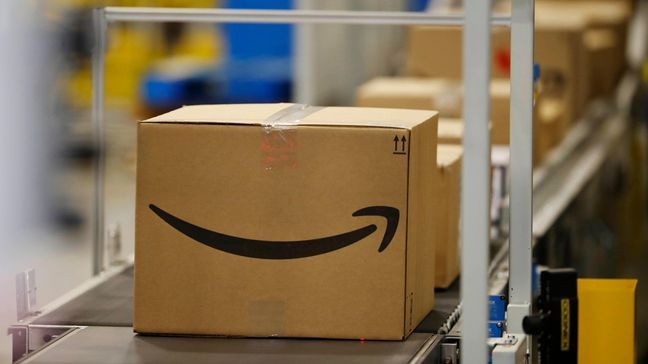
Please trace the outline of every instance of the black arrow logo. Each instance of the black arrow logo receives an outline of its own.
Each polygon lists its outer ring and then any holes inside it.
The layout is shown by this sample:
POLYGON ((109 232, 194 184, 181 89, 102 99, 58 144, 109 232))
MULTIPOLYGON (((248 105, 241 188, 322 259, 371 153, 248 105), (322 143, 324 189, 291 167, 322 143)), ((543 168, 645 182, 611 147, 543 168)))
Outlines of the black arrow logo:
MULTIPOLYGON (((266 241, 242 238, 224 234, 203 228, 176 217, 154 205, 150 203, 149 208, 159 217, 175 229, 183 234, 200 243, 215 249, 232 254, 251 258, 266 259, 293 259, 314 256, 331 252, 345 247, 355 243, 370 235, 377 230, 376 225, 372 224, 352 231, 332 236, 298 241, 266 241)), ((353 213, 352 216, 381 216, 387 220, 387 227, 377 252, 382 252, 388 247, 396 232, 399 220, 399 209, 387 206, 371 206, 359 210, 353 213)))
POLYGON ((394 142, 394 151, 396 152, 398 149, 398 143, 399 139, 397 135, 396 134, 393 140, 394 142))
POLYGON ((406 139, 404 135, 403 135, 401 139, 402 144, 402 148, 401 151, 403 152, 405 151, 405 147, 406 139))

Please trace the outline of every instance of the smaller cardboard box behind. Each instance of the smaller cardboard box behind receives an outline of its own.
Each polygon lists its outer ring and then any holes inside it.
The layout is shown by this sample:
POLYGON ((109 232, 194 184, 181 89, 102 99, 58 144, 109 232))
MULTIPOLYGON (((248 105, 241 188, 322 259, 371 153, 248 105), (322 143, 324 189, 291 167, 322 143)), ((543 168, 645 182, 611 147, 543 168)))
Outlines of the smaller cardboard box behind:
POLYGON ((406 338, 434 305, 435 256, 432 217, 435 200, 434 180, 436 173, 437 112, 432 111, 334 107, 318 108, 286 104, 262 104, 254 105, 209 105, 185 107, 138 124, 135 295, 134 330, 140 333, 165 334, 302 337, 399 340, 406 338))
MULTIPOLYGON (((456 135, 463 130, 461 119, 456 119, 461 116, 462 112, 463 93, 460 81, 455 80, 432 78, 394 77, 378 77, 367 82, 358 88, 356 94, 356 105, 368 107, 407 108, 413 107, 421 109, 438 110, 442 119, 459 121, 459 125, 444 123, 439 123, 439 144, 454 144, 457 139, 456 135), (449 137, 448 132, 455 136, 449 137)), ((564 123, 564 104, 561 100, 540 94, 537 98, 534 110, 534 163, 538 164, 543 162, 553 147, 560 143, 568 127, 564 123)), ((491 141, 493 145, 508 145, 510 130, 510 82, 505 79, 493 79, 490 86, 491 102, 491 141)))
MULTIPOLYGON (((363 107, 410 108, 433 110, 438 110, 441 118, 462 118, 463 88, 460 80, 433 78, 395 77, 377 77, 361 85, 356 92, 355 105, 363 107)), ((491 104, 491 138, 493 144, 504 145, 509 145, 510 81, 503 79, 493 79, 490 86, 491 104)))
POLYGON ((440 196, 434 210, 435 234, 434 240, 436 249, 436 255, 435 264, 436 268, 435 285, 440 288, 447 288, 455 281, 459 274, 460 220, 461 167, 463 151, 461 145, 441 145, 437 146, 437 156, 438 180, 436 190, 440 196))

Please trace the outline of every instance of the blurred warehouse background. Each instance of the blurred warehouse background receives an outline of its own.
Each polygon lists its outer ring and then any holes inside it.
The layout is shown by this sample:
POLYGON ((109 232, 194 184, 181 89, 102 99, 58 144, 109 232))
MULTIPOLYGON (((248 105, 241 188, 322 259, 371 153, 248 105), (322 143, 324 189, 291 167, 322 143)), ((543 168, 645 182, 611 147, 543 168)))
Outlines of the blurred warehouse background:
MULTIPOLYGON (((460 33, 427 34, 425 29, 373 26, 231 24, 214 26, 205 24, 116 24, 109 28, 106 61, 106 150, 99 150, 94 143, 91 122, 92 11, 96 6, 209 7, 264 9, 292 9, 438 11, 457 12, 461 1, 439 0, 135 0, 96 1, 90 0, 5 0, 0 2, 0 109, 5 113, 0 122, 0 201, 0 329, 16 321, 15 276, 34 268, 38 285, 36 308, 50 303, 92 276, 93 161, 99 152, 106 156, 106 222, 110 235, 106 266, 128 259, 133 254, 136 135, 136 122, 186 104, 297 102, 319 105, 350 105, 375 102, 372 97, 391 97, 396 89, 421 90, 424 95, 438 94, 429 107, 455 111, 460 101, 460 33), (439 41, 437 48, 414 45, 432 39, 439 41)), ((613 5, 594 14, 592 23, 585 22, 581 8, 567 6, 560 1, 538 0, 538 25, 548 48, 535 48, 540 70, 537 120, 546 120, 551 137, 535 147, 539 166, 593 101, 610 98, 629 73, 640 79, 640 87, 628 97, 633 99, 632 133, 541 241, 538 262, 552 267, 575 266, 583 277, 648 277, 647 182, 648 65, 645 52, 648 45, 648 2, 615 0, 570 1, 613 5), (586 67, 581 63, 585 53, 594 55, 586 67), (565 43, 555 42, 552 37, 566 39, 565 43)), ((493 31, 493 76, 507 85, 510 56, 506 45, 508 36, 493 31)), ((638 358, 648 361, 648 328, 648 311, 638 310, 638 358)), ((10 338, 0 334, 0 363, 10 361, 10 338)), ((648 289, 640 284, 637 307, 648 306, 648 289)), ((496 1, 495 12, 508 12, 507 1, 496 1)))

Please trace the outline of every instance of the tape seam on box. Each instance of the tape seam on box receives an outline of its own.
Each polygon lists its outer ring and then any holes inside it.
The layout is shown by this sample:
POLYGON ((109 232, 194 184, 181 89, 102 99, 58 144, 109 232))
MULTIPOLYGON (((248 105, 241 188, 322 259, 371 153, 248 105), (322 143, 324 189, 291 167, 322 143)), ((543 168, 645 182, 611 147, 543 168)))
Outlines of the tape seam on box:
POLYGON ((261 124, 266 131, 288 129, 296 127, 302 119, 322 109, 322 107, 316 107, 305 104, 294 104, 271 115, 262 122, 261 124))

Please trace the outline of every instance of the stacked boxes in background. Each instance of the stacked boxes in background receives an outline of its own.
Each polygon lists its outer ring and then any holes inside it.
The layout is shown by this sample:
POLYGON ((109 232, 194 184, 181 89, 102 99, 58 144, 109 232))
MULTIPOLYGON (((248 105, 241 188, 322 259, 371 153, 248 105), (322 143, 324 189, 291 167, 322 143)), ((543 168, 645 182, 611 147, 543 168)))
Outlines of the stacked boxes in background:
POLYGON ((589 73, 585 76, 589 81, 589 89, 586 94, 588 98, 612 95, 625 67, 625 54, 627 25, 631 12, 629 4, 619 1, 553 1, 539 1, 536 7, 539 21, 547 21, 552 18, 561 19, 561 14, 577 14, 585 18, 586 28, 582 37, 582 41, 589 63, 589 73))
MULTIPOLYGON (((537 1, 536 8, 535 60, 541 67, 540 92, 536 109, 535 143, 539 151, 533 156, 536 163, 542 162, 550 150, 559 143, 572 124, 581 117, 587 105, 593 98, 611 96, 625 66, 625 37, 630 8, 624 1, 537 1)), ((453 81, 460 82, 462 73, 462 28, 453 27, 416 26, 409 28, 407 42, 408 56, 405 71, 411 84, 433 78, 436 83, 447 84, 453 81)), ((496 27, 492 29, 491 72, 494 82, 508 81, 510 68, 510 34, 508 28, 496 27)), ((499 127, 495 100, 499 97, 495 94, 492 105, 493 145, 502 141, 497 135, 505 130, 508 135, 508 127, 499 127)), ((455 110, 436 103, 434 107, 438 108, 441 117, 460 117, 455 110)), ((506 12, 511 5, 505 1, 496 4, 496 11, 506 12)), ((508 124, 508 105, 505 113, 508 124)), ((392 93, 398 92, 394 87, 392 93)))
MULTIPOLYGON (((435 258, 434 228, 433 219, 435 199, 448 197, 435 189, 437 154, 437 113, 432 111, 333 107, 322 108, 285 104, 191 105, 140 123, 138 129, 134 328, 138 333, 165 334, 302 337, 399 340, 407 337, 434 306, 435 258)), ((449 167, 456 159, 446 158, 449 167)))
MULTIPOLYGON (((460 193, 463 120, 450 118, 439 120, 438 128, 437 169, 435 186, 434 215, 432 221, 440 227, 435 230, 436 260, 436 288, 448 288, 459 275, 459 239, 460 193)), ((461 116, 462 100, 462 88, 459 82, 439 79, 427 79, 388 77, 373 79, 360 87, 356 94, 356 106, 367 107, 413 108, 438 110, 446 116, 457 117, 461 116)), ((508 91, 504 82, 494 82, 491 88, 491 93, 500 97, 493 96, 493 110, 494 120, 507 121, 492 123, 497 126, 492 128, 493 139, 498 138, 500 143, 504 142, 508 143, 508 91), (505 131, 499 130, 506 126, 505 131)))
MULTIPOLYGON (((630 8, 623 2, 597 2, 585 1, 573 2, 543 1, 537 3, 535 58, 541 69, 534 110, 534 164, 542 163, 554 147, 558 145, 573 123, 579 119, 592 98, 611 96, 625 66, 624 54, 626 26, 630 8)), ((439 143, 459 144, 463 133, 462 112, 462 29, 455 27, 414 26, 407 33, 408 55, 404 77, 382 77, 371 80, 359 87, 356 94, 356 106, 363 106, 438 110, 442 119, 453 118, 455 122, 439 121, 439 143)), ((491 90, 491 140, 494 145, 508 145, 510 117, 510 33, 508 28, 496 27, 492 29, 491 90)), ((447 287, 456 276, 458 236, 441 234, 435 241, 438 247, 445 246, 449 249, 437 249, 437 287, 447 287)), ((448 165, 440 151, 452 147, 439 145, 439 171, 437 189, 450 196, 459 188, 460 179, 454 180, 453 166, 460 166, 460 156, 448 165)), ((454 218, 453 203, 439 209, 448 214, 450 220, 454 218)))
MULTIPOLYGON (((438 110, 442 118, 461 118, 463 101, 463 87, 460 80, 435 78, 391 77, 380 77, 370 81, 357 88, 355 106, 370 107, 411 108, 433 110, 438 110)), ((509 124, 510 86, 508 80, 500 79, 491 80, 491 140, 494 145, 508 145, 509 135, 509 124)))
MULTIPOLYGON (((415 26, 409 28, 407 41, 406 45, 407 49, 406 74, 413 77, 442 78, 456 80, 462 80, 462 61, 463 31, 461 27, 415 26)), ((510 36, 507 28, 497 27, 492 28, 491 43, 493 60, 491 64, 491 74, 493 78, 508 78, 510 69, 510 36)))

